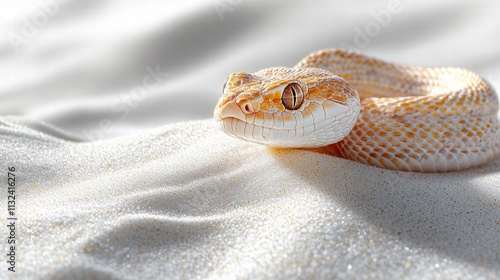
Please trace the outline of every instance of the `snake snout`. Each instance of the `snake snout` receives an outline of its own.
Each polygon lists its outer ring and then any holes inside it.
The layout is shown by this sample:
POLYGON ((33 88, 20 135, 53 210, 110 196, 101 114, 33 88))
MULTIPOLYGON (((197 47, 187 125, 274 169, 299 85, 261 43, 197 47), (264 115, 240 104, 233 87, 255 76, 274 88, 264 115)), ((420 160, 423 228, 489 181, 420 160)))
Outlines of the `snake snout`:
MULTIPOLYGON (((215 117, 220 121, 226 118, 235 118, 240 120, 245 121, 245 114, 235 101, 230 101, 225 104, 221 106, 217 112, 216 111, 215 117)), ((243 108, 247 107, 248 106, 244 106, 243 108)))

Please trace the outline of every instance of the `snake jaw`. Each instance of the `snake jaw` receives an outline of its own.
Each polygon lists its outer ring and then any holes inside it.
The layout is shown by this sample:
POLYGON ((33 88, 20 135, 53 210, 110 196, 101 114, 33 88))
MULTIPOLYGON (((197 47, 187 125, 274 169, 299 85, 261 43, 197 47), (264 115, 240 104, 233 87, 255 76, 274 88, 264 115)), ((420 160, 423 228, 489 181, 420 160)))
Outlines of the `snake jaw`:
POLYGON ((314 105, 317 110, 321 107, 328 110, 328 112, 314 113, 308 109, 303 111, 267 113, 258 112, 254 114, 245 115, 236 102, 230 101, 223 105, 221 109, 216 113, 221 130, 233 137, 242 140, 262 144, 273 147, 294 148, 300 147, 313 148, 324 146, 327 143, 335 143, 343 139, 353 127, 359 112, 359 103, 355 102, 345 105, 336 102, 328 101, 314 105))

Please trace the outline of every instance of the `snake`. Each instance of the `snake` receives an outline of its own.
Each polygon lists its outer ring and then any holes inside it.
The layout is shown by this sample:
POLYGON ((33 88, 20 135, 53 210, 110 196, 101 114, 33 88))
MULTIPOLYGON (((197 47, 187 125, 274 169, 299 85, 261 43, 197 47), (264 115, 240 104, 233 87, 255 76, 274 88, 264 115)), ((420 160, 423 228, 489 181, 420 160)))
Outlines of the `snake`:
POLYGON ((391 63, 356 51, 343 49, 324 49, 309 54, 293 67, 272 67, 253 73, 235 72, 230 75, 223 86, 223 92, 214 109, 214 118, 223 132, 238 139, 278 148, 297 148, 314 150, 377 167, 399 171, 422 172, 441 172, 456 171, 483 165, 498 156, 500 149, 499 103, 497 94, 490 83, 470 70, 456 67, 420 67, 391 63))

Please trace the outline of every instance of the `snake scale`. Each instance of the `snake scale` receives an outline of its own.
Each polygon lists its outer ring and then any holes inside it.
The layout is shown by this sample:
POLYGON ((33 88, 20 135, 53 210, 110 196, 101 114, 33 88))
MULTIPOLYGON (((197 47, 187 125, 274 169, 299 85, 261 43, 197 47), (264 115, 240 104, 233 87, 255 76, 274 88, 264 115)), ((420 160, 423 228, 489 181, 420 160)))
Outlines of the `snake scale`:
POLYGON ((359 162, 387 169, 418 172, 443 172, 460 170, 484 164, 498 155, 500 150, 500 128, 498 116, 499 103, 496 92, 488 82, 469 70, 458 68, 432 68, 405 66, 387 62, 353 51, 338 49, 325 49, 313 53, 304 58, 294 68, 280 67, 269 68, 251 74, 243 72, 232 73, 224 85, 223 94, 214 110, 214 117, 224 132, 239 139, 281 148, 321 148, 321 151, 359 162))

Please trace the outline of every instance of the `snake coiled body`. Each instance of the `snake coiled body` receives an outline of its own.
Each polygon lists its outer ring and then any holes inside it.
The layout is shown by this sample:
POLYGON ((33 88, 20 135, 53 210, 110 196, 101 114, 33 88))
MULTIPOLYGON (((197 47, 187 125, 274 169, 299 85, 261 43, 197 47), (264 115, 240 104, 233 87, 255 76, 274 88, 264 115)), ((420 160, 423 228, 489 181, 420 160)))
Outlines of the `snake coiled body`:
POLYGON ((292 68, 283 67, 269 68, 252 74, 241 72, 231 74, 224 87, 224 91, 213 113, 223 131, 240 139, 276 147, 305 148, 323 147, 323 151, 366 164, 400 171, 441 172, 459 170, 484 164, 500 153, 500 127, 498 117, 498 97, 489 83, 473 72, 459 68, 431 68, 404 66, 390 63, 351 51, 336 49, 327 49, 310 54, 292 68))

